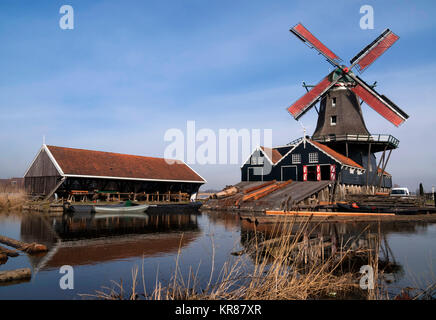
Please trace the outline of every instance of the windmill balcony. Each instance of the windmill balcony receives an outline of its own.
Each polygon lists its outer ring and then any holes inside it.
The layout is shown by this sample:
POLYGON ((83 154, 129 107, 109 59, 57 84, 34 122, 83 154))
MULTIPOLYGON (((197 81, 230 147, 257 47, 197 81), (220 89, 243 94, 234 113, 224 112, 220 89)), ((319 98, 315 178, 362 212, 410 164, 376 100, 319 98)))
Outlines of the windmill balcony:
POLYGON ((312 140, 323 143, 332 142, 343 142, 366 143, 371 143, 388 145, 390 148, 388 149, 393 149, 397 148, 399 144, 399 140, 392 135, 384 134, 373 134, 369 135, 353 134, 347 134, 343 135, 331 135, 313 138, 312 136, 312 140))

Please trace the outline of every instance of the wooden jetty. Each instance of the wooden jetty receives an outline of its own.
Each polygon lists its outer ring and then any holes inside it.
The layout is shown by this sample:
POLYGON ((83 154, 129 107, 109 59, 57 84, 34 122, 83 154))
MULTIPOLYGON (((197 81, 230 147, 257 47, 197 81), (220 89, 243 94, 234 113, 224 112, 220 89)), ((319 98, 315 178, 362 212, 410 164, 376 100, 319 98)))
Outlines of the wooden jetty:
POLYGON ((436 207, 425 205, 424 199, 420 197, 397 197, 369 189, 362 193, 350 188, 338 186, 328 181, 295 181, 289 180, 284 182, 272 180, 267 182, 241 182, 233 186, 228 186, 222 191, 213 196, 203 205, 202 209, 209 210, 229 211, 236 212, 243 218, 258 222, 276 221, 276 217, 309 217, 324 218, 361 219, 375 219, 391 217, 402 215, 419 215, 436 213, 436 207))

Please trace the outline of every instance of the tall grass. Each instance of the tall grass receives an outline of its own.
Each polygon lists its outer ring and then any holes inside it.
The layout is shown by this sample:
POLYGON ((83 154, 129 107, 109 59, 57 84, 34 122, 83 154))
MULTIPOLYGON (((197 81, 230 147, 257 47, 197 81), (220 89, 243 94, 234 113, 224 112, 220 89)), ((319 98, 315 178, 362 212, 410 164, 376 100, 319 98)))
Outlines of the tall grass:
POLYGON ((27 201, 27 197, 25 191, 23 190, 15 190, 11 191, 5 190, 2 192, 0 192, 0 211, 10 209, 16 209, 20 207, 27 201))
POLYGON ((310 240, 311 231, 308 219, 305 223, 296 225, 292 224, 278 224, 275 233, 270 239, 262 242, 255 231, 253 237, 245 247, 243 254, 224 263, 218 274, 215 281, 212 281, 215 270, 213 262, 207 286, 199 287, 200 280, 198 274, 199 266, 195 269, 190 267, 188 275, 183 276, 179 265, 181 253, 179 249, 175 264, 175 270, 169 282, 164 286, 157 276, 153 287, 147 292, 142 269, 142 292, 138 294, 138 267, 134 267, 132 271, 132 287, 127 292, 123 287, 123 282, 113 282, 113 287, 105 287, 93 294, 80 295, 84 297, 102 299, 135 299, 158 300, 223 299, 230 300, 239 299, 262 300, 319 299, 342 298, 377 299, 377 288, 367 291, 360 289, 359 284, 360 274, 350 267, 350 262, 357 253, 366 260, 365 264, 372 263, 376 269, 378 255, 377 250, 353 250, 346 244, 341 244, 340 249, 326 254, 326 246, 332 246, 326 241, 310 240))

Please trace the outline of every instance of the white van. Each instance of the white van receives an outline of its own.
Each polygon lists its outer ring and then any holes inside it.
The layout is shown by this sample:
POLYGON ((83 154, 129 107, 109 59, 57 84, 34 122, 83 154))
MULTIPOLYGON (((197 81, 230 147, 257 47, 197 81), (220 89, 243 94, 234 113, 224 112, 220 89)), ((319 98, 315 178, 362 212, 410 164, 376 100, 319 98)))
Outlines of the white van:
POLYGON ((410 192, 409 192, 408 188, 402 187, 400 188, 392 188, 391 191, 390 195, 392 196, 396 196, 405 197, 410 196, 410 192))

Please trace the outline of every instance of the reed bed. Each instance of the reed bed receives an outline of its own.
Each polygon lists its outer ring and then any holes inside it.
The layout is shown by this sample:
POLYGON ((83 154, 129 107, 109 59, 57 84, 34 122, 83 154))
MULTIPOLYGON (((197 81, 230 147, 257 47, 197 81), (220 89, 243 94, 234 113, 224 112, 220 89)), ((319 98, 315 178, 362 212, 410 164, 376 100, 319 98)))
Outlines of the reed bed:
MULTIPOLYGON (((153 287, 147 290, 144 279, 143 269, 141 275, 137 266, 132 269, 132 286, 127 291, 123 286, 123 282, 112 281, 112 287, 104 287, 92 294, 80 294, 85 298, 103 299, 186 300, 207 299, 220 300, 291 300, 352 298, 356 299, 376 299, 381 297, 377 284, 378 280, 374 278, 376 286, 371 290, 362 290, 359 286, 359 281, 361 274, 350 267, 351 255, 355 254, 356 250, 347 249, 328 256, 324 256, 324 247, 319 250, 309 250, 309 237, 312 231, 309 226, 310 218, 303 224, 281 223, 277 225, 275 234, 267 240, 260 239, 256 231, 250 242, 240 254, 234 259, 230 259, 224 264, 215 278, 214 245, 212 249, 212 267, 207 285, 199 287, 200 279, 198 275, 199 267, 195 268, 191 267, 188 275, 183 276, 179 264, 181 254, 180 248, 176 259, 174 272, 170 280, 164 285, 157 277, 153 287), (138 290, 138 284, 142 279, 142 288, 138 290)), ((377 271, 378 251, 367 252, 359 249, 359 254, 367 259, 364 264, 372 264, 377 271)), ((347 244, 341 244, 341 248, 346 248, 347 244)))
POLYGON ((24 190, 14 190, 13 192, 9 192, 6 190, 2 191, 4 192, 0 192, 0 211, 10 209, 17 209, 21 207, 27 200, 27 196, 24 190))

